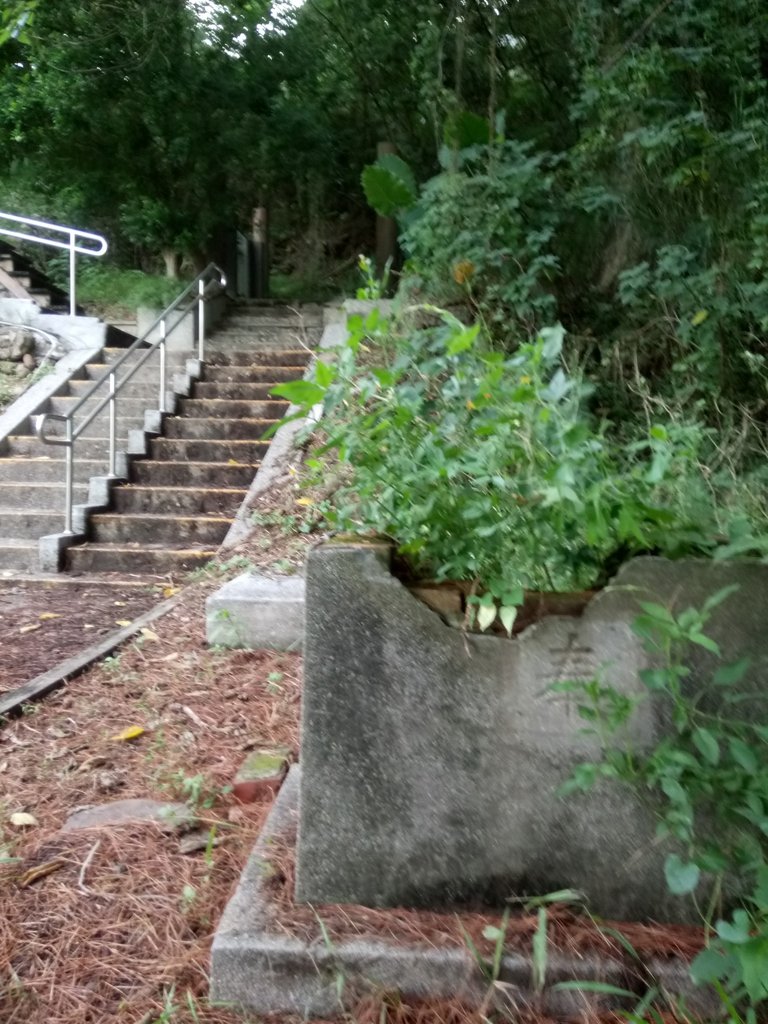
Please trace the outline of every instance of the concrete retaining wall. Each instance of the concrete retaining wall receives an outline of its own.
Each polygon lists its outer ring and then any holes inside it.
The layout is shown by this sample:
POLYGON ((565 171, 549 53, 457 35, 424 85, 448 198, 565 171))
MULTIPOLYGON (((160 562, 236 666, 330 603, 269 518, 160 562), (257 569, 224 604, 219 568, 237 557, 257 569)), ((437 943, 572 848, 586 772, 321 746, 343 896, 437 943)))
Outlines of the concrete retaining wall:
MULTIPOLYGON (((617 784, 563 800, 556 792, 577 763, 601 757, 595 739, 585 736, 574 697, 552 693, 552 683, 600 675, 629 697, 645 692, 637 674, 648 658, 631 627, 639 599, 655 599, 671 607, 701 606, 709 595, 735 581, 742 589, 717 610, 711 624, 727 664, 748 653, 754 658, 750 679, 764 716, 767 661, 768 566, 638 558, 625 565, 611 587, 594 598, 580 619, 553 615, 513 638, 462 634, 417 600, 388 572, 389 549, 329 543, 310 552, 307 565, 301 784, 297 898, 312 903, 438 906, 477 899, 498 902, 512 894, 540 894, 570 886, 583 891, 596 913, 626 919, 684 920, 691 915, 690 901, 669 895, 661 868, 668 849, 656 841, 654 813, 617 784)), ((634 718, 629 739, 639 750, 655 743, 664 730, 663 711, 648 700, 634 718)), ((697 648, 694 675, 713 668, 713 656, 697 648)))

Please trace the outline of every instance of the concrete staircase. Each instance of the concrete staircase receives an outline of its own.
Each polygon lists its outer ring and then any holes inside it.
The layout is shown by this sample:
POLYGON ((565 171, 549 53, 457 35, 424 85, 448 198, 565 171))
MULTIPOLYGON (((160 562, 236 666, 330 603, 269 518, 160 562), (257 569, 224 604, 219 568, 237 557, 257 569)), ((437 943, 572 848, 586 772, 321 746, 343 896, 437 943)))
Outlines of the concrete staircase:
POLYGON ((8 246, 7 241, 2 241, 0 251, 0 297, 31 299, 41 308, 49 312, 69 312, 68 297, 47 278, 34 268, 28 259, 8 246))
MULTIPOLYGON (((0 456, 0 570, 19 572, 35 572, 39 570, 39 537, 62 531, 64 523, 65 491, 64 449, 41 442, 32 433, 9 435, 0 456)), ((108 473, 108 421, 106 413, 101 413, 85 430, 83 436, 76 444, 75 481, 75 504, 87 502, 90 478, 108 473)), ((141 369, 130 383, 130 394, 121 400, 117 426, 118 448, 127 449, 130 430, 144 429, 145 410, 157 407, 156 371, 141 369)), ((69 381, 69 394, 51 398, 47 412, 65 413, 92 383, 107 371, 108 366, 125 353, 122 348, 104 348, 101 361, 87 364, 82 379, 69 381)), ((183 358, 169 352, 169 364, 172 369, 183 365, 183 358)), ((55 435, 62 427, 53 421, 49 432, 55 435)), ((122 470, 126 472, 126 459, 122 457, 122 470)))
POLYGON ((228 531, 269 446, 262 435, 284 415, 288 403, 269 399, 269 392, 276 383, 301 378, 322 330, 322 310, 314 306, 300 313, 254 303, 235 305, 208 344, 200 378, 193 383, 188 396, 178 398, 174 415, 164 417, 159 435, 148 438, 145 458, 131 458, 127 471, 128 481, 112 488, 110 508, 89 516, 88 542, 68 548, 65 554, 65 569, 74 572, 129 572, 173 576, 206 563, 212 558, 228 531))

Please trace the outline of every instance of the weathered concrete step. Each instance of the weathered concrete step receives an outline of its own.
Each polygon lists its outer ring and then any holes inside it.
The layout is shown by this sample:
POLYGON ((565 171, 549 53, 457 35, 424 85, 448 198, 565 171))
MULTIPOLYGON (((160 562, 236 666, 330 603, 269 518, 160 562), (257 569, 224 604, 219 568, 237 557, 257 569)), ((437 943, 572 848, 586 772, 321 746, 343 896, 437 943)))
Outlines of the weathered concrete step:
POLYGON ((277 383, 296 380, 302 377, 305 369, 304 364, 282 366, 253 366, 249 365, 235 366, 214 366, 206 363, 203 373, 203 382, 195 383, 195 389, 210 384, 252 385, 257 386, 264 382, 277 383))
MULTIPOLYGON (((64 482, 64 459, 63 454, 55 457, 43 456, 25 458, 21 456, 0 458, 0 485, 15 483, 23 483, 34 479, 38 484, 64 482)), ((85 482, 92 476, 107 474, 108 466, 106 461, 78 459, 75 462, 75 481, 85 482)), ((49 451, 54 450, 47 446, 49 451)))
POLYGON ((37 539, 26 539, 6 537, 0 537, 0 570, 4 571, 27 572, 35 572, 39 570, 39 547, 37 539))
MULTIPOLYGON (((55 445, 49 445, 30 435, 13 435, 6 438, 7 446, 6 455, 19 456, 45 457, 57 461, 64 459, 64 447, 55 445)), ((107 458, 109 449, 109 443, 106 436, 97 437, 79 438, 74 445, 76 460, 103 460, 107 458)))
POLYGON ((149 444, 152 459, 175 462, 190 460, 205 462, 217 462, 225 464, 232 460, 239 464, 255 463, 263 459, 269 448, 269 442, 264 442, 245 440, 210 440, 170 438, 153 438, 149 444))
MULTIPOLYGON (((65 490, 62 472, 60 483, 28 482, 11 482, 3 481, 0 491, 0 510, 12 510, 33 509, 40 512, 52 512, 64 516, 65 490)), ((87 501, 88 487, 86 481, 74 484, 73 491, 75 503, 87 501)))
POLYGON ((323 332, 323 320, 321 316, 309 316, 305 317, 289 316, 259 315, 253 312, 237 311, 227 316, 217 329, 214 336, 222 330, 235 329, 246 331, 253 329, 262 330, 284 330, 289 329, 310 332, 323 332))
POLYGON ((230 345, 243 346, 253 345, 262 348, 290 348, 316 343, 317 332, 311 332, 298 325, 287 325, 272 327, 250 326, 244 327, 227 325, 217 329, 207 346, 214 350, 223 350, 230 345))
POLYGON ((214 350, 206 358, 206 364, 213 366, 226 366, 230 367, 239 366, 251 367, 262 366, 306 366, 311 356, 310 352, 302 348, 298 348, 271 350, 254 349, 250 350, 228 350, 224 352, 214 350))
POLYGON ((143 486, 131 484, 117 486, 112 493, 112 503, 114 512, 137 514, 195 516, 215 514, 229 516, 235 514, 247 493, 247 489, 203 487, 183 487, 160 484, 158 480, 153 486, 143 486))
POLYGON ((170 548, 159 545, 141 544, 115 545, 90 542, 68 548, 63 561, 68 571, 82 573, 130 572, 134 574, 161 575, 181 575, 207 563, 215 556, 216 550, 212 547, 185 547, 170 548))
MULTIPOLYGON (((108 434, 109 426, 109 413, 105 410, 95 416, 92 421, 82 428, 79 438, 84 440, 104 437, 108 434)), ((144 423, 143 412, 141 416, 125 416, 121 414, 116 417, 116 431, 118 442, 124 444, 128 437, 128 430, 142 428, 144 423)), ((64 437, 66 433, 66 423, 51 418, 46 425, 46 436, 53 437, 64 437)), ((85 417, 78 416, 74 419, 76 429, 85 417)), ((104 452, 108 451, 108 441, 105 440, 104 452)), ((82 441, 75 442, 79 445, 82 441)))
POLYGON ((193 487, 206 486, 214 488, 235 488, 248 489, 261 463, 238 464, 233 461, 225 463, 215 462, 178 462, 141 459, 134 462, 131 469, 131 482, 137 485, 151 485, 159 483, 164 486, 175 487, 193 487))
POLYGON ((225 439, 256 440, 279 420, 274 419, 258 418, 249 419, 213 418, 198 418, 190 419, 175 416, 166 418, 164 425, 164 438, 173 439, 223 440, 225 439))
MULTIPOLYGON (((156 407, 159 393, 159 378, 156 373, 151 379, 138 379, 134 377, 126 386, 125 398, 134 399, 144 399, 148 403, 146 407, 156 407)), ((88 379, 86 380, 69 380, 69 390, 73 399, 79 399, 93 386, 94 380, 88 379)), ((123 397, 120 397, 119 401, 123 402, 123 397)))
MULTIPOLYGON (((90 517, 89 526, 91 539, 99 543, 110 543, 123 544, 132 542, 176 546, 219 546, 231 524, 232 518, 218 515, 198 516, 167 515, 132 513, 97 513, 90 517)), ((4 529, 0 517, 0 533, 16 535, 15 531, 4 529)))
MULTIPOLYGON (((192 348, 188 350, 166 350, 166 365, 182 365, 186 360, 194 355, 192 348)), ((104 363, 110 365, 122 358, 126 353, 126 349, 118 347, 106 347, 101 350, 101 356, 104 363)), ((150 349, 142 347, 133 352, 126 359, 123 365, 132 366, 143 358, 150 349)), ((154 353, 147 357, 147 361, 153 358, 159 359, 159 349, 155 349, 154 353)))
POLYGON ((0 537, 9 537, 23 539, 36 539, 44 535, 61 531, 64 526, 64 511, 52 511, 22 510, 0 508, 0 537))
POLYGON ((185 417, 206 418, 220 418, 279 419, 285 415, 289 405, 288 401, 278 400, 266 401, 223 398, 209 399, 197 398, 191 399, 184 398, 180 400, 179 414, 185 417))
MULTIPOLYGON (((156 393, 150 400, 142 397, 136 397, 130 392, 125 394, 119 394, 116 401, 116 406, 119 416, 137 419, 142 418, 145 410, 158 408, 158 397, 156 393)), ((82 399, 76 396, 63 396, 50 399, 50 411, 57 414, 68 415, 82 399)), ((106 392, 102 395, 85 400, 78 410, 77 417, 82 418, 88 415, 105 398, 106 392)), ((109 406, 106 406, 103 412, 107 412, 109 406)))
POLYGON ((237 382, 195 382, 193 389, 193 399, 219 400, 228 399, 239 401, 256 401, 269 399, 271 390, 281 382, 276 379, 268 382, 256 383, 247 381, 237 382))
MULTIPOLYGON (((135 371, 128 382, 122 386, 128 388, 140 386, 144 388, 154 386, 155 393, 159 393, 159 364, 155 361, 143 365, 135 371)), ((84 369, 88 380, 88 386, 92 386, 94 382, 104 377, 108 368, 102 364, 87 364, 84 369)), ((186 371, 186 361, 178 365, 167 365, 166 370, 167 383, 169 386, 175 375, 186 371)), ((122 381, 125 375, 120 367, 116 374, 118 381, 122 381)), ((101 385, 106 388, 106 384, 101 385)))

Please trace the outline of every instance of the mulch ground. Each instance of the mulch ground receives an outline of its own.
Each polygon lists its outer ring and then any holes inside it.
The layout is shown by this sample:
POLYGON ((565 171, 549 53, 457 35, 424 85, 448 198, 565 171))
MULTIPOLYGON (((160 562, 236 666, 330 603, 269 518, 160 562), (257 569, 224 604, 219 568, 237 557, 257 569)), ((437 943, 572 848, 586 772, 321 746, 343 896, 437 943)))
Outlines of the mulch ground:
MULTIPOLYGON (((207 1002, 209 952, 214 930, 269 810, 269 801, 246 806, 235 803, 229 788, 247 752, 261 745, 287 745, 297 758, 302 658, 295 654, 208 649, 205 640, 204 600, 229 576, 250 567, 283 572, 298 568, 316 534, 300 532, 308 521, 291 483, 256 505, 262 524, 246 544, 226 553, 181 590, 175 608, 113 654, 0 726, 0 1020, 5 1024, 241 1024, 245 1018, 207 1002), (63 833, 60 829, 74 808, 132 797, 186 800, 198 815, 200 844, 193 853, 182 852, 180 837, 148 825, 63 833)), ((8 671, 7 651, 13 651, 26 679, 33 675, 31 651, 43 651, 41 672, 66 649, 67 632, 88 644, 167 595, 161 582, 120 592, 75 580, 81 590, 44 591, 11 581, 0 588, 4 671, 8 671)), ((400 941, 463 942, 456 916, 338 907, 296 908, 292 899, 293 855, 289 847, 276 850, 275 900, 283 930, 316 937, 319 917, 335 940, 351 935, 388 935, 400 941)), ((384 994, 364 1001, 348 1019, 358 1024, 488 1024, 479 1012, 449 1001, 411 1005, 384 994)), ((631 942, 660 953, 693 951, 698 937, 668 929, 634 929, 631 942)), ((553 937, 561 948, 606 941, 568 911, 553 909, 553 937)), ((509 934, 514 948, 529 949, 535 918, 522 912, 509 934)), ((484 953, 483 927, 499 916, 469 915, 461 919, 484 953)), ((515 1014, 518 1024, 546 1024, 545 1016, 528 1011, 515 1014)))
POLYGON ((113 632, 163 599, 165 588, 161 582, 112 579, 83 581, 64 578, 48 581, 23 581, 0 578, 0 694, 23 684, 113 632))

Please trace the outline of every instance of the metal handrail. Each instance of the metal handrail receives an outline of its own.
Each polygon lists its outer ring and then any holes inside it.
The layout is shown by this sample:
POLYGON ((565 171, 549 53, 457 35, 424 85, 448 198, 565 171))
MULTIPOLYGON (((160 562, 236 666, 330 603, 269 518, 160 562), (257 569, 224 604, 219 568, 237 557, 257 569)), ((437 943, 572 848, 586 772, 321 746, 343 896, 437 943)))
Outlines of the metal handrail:
MULTIPOLYGON (((183 320, 181 315, 168 328, 167 319, 175 312, 181 310, 184 303, 196 292, 198 316, 197 347, 198 357, 202 362, 205 355, 205 312, 204 303, 214 296, 206 293, 211 283, 225 289, 227 282, 223 270, 214 263, 210 263, 125 351, 121 357, 99 378, 86 391, 66 414, 44 413, 32 417, 36 435, 43 443, 66 447, 65 484, 65 524, 64 533, 71 534, 73 517, 74 443, 85 429, 104 408, 109 406, 109 478, 116 478, 116 438, 117 400, 122 388, 159 348, 159 412, 166 412, 166 341, 183 320), (108 392, 88 414, 75 425, 73 419, 83 406, 106 383, 108 392), (138 349, 146 345, 143 354, 119 381, 116 373, 138 349), (46 436, 45 429, 49 421, 63 422, 65 426, 65 437, 46 436), (153 342, 149 338, 158 327, 160 334, 153 342)), ((185 307, 183 313, 192 308, 192 304, 185 307)), ((221 293, 217 287, 216 295, 221 293)))
POLYGON ((76 315, 76 254, 100 256, 107 252, 108 244, 103 236, 72 227, 0 211, 0 235, 27 241, 59 249, 63 249, 69 251, 69 277, 70 315, 76 315), (13 229, 3 226, 3 221, 57 233, 66 236, 67 241, 13 229), (90 247, 86 244, 79 244, 78 240, 95 243, 90 247))

